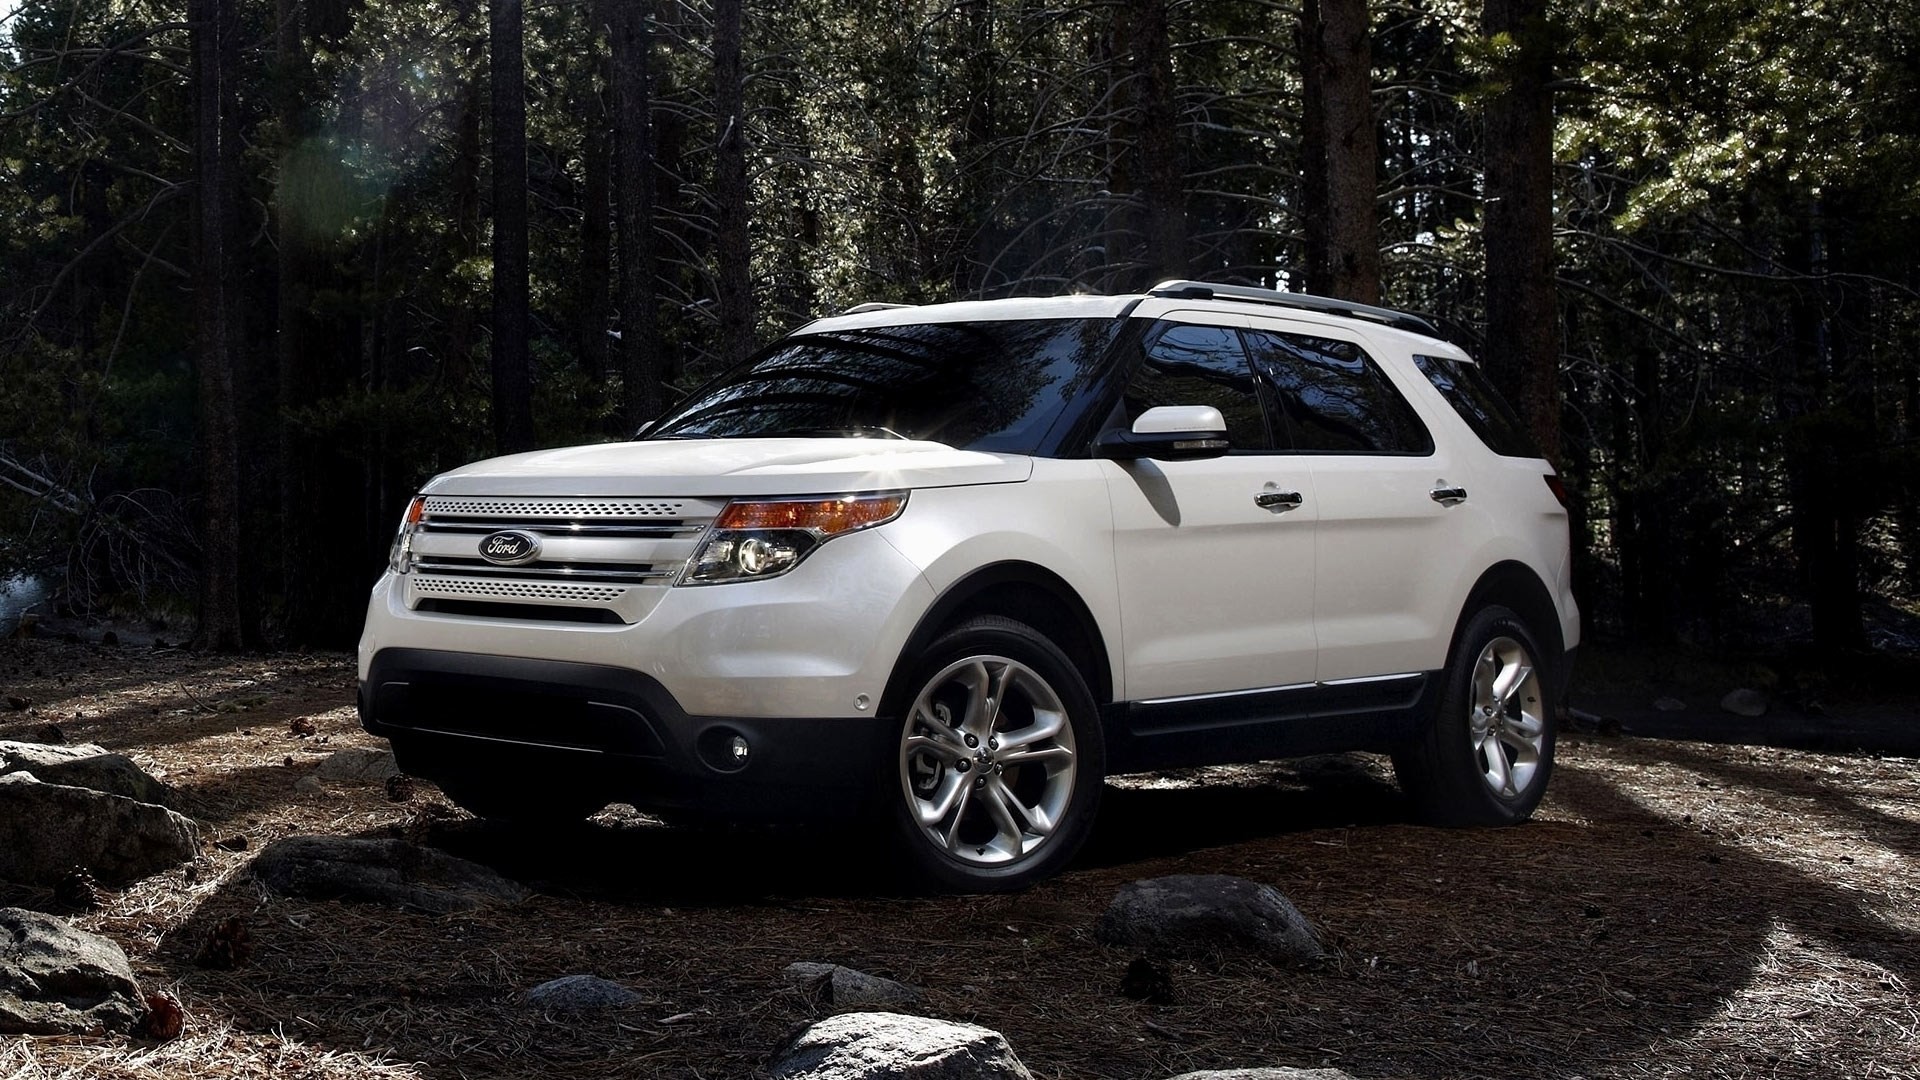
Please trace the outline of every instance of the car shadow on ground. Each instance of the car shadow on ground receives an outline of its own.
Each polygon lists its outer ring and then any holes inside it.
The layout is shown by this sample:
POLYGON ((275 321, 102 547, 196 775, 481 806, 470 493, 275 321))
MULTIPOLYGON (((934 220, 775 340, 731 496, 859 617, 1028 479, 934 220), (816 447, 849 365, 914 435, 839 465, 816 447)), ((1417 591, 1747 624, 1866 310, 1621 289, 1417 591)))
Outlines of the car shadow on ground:
MULTIPOLYGON (((374 1048, 436 1077, 553 1073, 625 1077, 642 1057, 656 1075, 751 1075, 792 1025, 823 1015, 823 1005, 785 988, 779 969, 797 959, 843 962, 925 986, 923 1011, 1001 1029, 1036 1074, 1157 1078, 1196 1068, 1335 1063, 1356 1077, 1624 1075, 1678 1053, 1698 1075, 1813 1075, 1920 1065, 1899 1027, 1920 982, 1920 938, 1885 909, 1900 904, 1706 826, 1633 779, 1642 770, 1679 769, 1741 792, 1781 786, 1779 776, 1687 745, 1626 739, 1569 748, 1540 821, 1511 830, 1441 830, 1416 826, 1377 766, 1347 758, 1249 767, 1197 783, 1189 774, 1143 778, 1109 790, 1098 835, 1065 875, 1012 897, 904 896, 870 837, 857 830, 671 829, 631 815, 609 814, 581 828, 533 834, 461 820, 372 829, 368 836, 404 832, 533 885, 541 894, 517 909, 436 918, 350 904, 269 898, 242 872, 223 881, 163 942, 155 959, 197 1007, 263 1032, 300 1017, 299 1038, 348 1051, 374 1048), (1096 944, 1090 928, 1116 888, 1132 879, 1175 872, 1232 873, 1275 884, 1323 927, 1332 955, 1320 968, 1297 972, 1231 956, 1214 965, 1175 966, 1176 1004, 1147 1006, 1114 993, 1132 954, 1096 944), (538 1016, 517 1001, 527 986, 574 971, 603 974, 637 989, 646 1002, 616 1021, 538 1016), (233 972, 199 969, 193 951, 220 919, 238 915, 254 925, 255 960, 233 972)), ((1841 790, 1780 792, 1841 836, 1864 831, 1897 851, 1910 851, 1912 825, 1841 790)))

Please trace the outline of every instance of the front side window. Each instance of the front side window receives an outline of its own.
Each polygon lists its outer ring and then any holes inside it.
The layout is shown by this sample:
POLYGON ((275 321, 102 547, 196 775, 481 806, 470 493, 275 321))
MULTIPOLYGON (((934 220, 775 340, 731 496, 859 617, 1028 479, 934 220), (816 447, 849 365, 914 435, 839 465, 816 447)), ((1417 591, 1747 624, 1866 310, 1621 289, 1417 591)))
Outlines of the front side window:
POLYGON ((1276 331, 1252 330, 1247 337, 1255 367, 1277 397, 1293 450, 1308 453, 1357 454, 1371 453, 1424 455, 1433 451, 1432 439, 1410 405, 1358 345, 1344 341, 1276 331))
POLYGON ((1449 358, 1414 355, 1415 364, 1488 448, 1498 455, 1522 458, 1542 458, 1542 454, 1522 421, 1497 390, 1482 368, 1476 363, 1449 358))
POLYGON ((965 449, 1009 453, 1037 453, 1065 409, 1094 380, 1120 326, 1118 319, 1054 319, 935 323, 832 331, 791 337, 704 387, 648 431, 647 439, 890 436, 934 441, 965 449))
POLYGON ((1123 403, 1129 425, 1149 408, 1164 406, 1214 406, 1226 420, 1228 437, 1234 450, 1272 450, 1275 444, 1260 399, 1259 389, 1237 332, 1230 328, 1199 325, 1165 324, 1145 341, 1145 354, 1128 384, 1123 403))

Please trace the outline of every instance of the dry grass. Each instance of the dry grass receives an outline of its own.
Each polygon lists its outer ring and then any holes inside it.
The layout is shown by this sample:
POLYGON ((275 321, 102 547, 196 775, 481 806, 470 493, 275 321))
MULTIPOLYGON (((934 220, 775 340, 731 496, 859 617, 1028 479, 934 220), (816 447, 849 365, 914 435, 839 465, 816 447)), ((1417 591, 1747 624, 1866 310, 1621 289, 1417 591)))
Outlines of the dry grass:
MULTIPOLYGON (((1110 788, 1099 836, 1074 871, 1018 897, 898 897, 857 834, 678 830, 612 812, 577 832, 528 839, 427 810, 442 805, 430 787, 401 807, 373 787, 298 787, 325 752, 370 741, 353 720, 348 658, 280 656, 234 661, 30 641, 0 645, 0 691, 36 700, 33 713, 0 713, 0 738, 22 737, 44 723, 131 754, 183 789, 211 839, 248 838, 249 851, 208 850, 193 878, 174 871, 115 895, 77 921, 122 943, 146 985, 175 993, 189 1010, 186 1036, 159 1046, 118 1039, 19 1039, 0 1043, 0 1077, 744 1077, 763 1073, 769 1050, 823 1008, 785 985, 780 969, 793 960, 831 960, 925 986, 929 1013, 1001 1029, 1038 1077, 1164 1077, 1192 1069, 1272 1064, 1335 1065, 1359 1077, 1920 1077, 1920 782, 1913 761, 1629 739, 1566 739, 1551 795, 1533 824, 1509 831, 1437 831, 1411 825, 1376 761, 1341 758, 1134 780, 1110 788), (1131 956, 1094 943, 1091 923, 1120 883, 1169 872, 1228 872, 1275 884, 1323 927, 1336 952, 1319 970, 1291 971, 1242 960, 1174 967, 1175 1005, 1140 1005, 1115 992, 1131 956), (253 849, 292 832, 409 833, 531 883, 540 895, 513 910, 443 918, 265 896, 244 871, 253 849), (579 971, 619 980, 645 997, 643 1005, 573 1019, 527 1011, 517 996, 542 980, 579 971), (231 915, 247 920, 256 952, 235 971, 201 970, 192 959, 211 927, 231 915), (287 725, 304 715, 319 733, 296 739, 287 725)), ((50 906, 49 893, 0 886, 0 903, 50 906)))

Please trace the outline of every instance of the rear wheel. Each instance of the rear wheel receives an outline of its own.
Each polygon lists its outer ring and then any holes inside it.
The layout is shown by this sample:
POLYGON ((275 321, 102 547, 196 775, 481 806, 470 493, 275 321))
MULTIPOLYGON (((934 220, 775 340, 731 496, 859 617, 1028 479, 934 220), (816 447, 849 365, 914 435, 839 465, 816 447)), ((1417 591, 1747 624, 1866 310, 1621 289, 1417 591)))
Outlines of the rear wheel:
POLYGON ((1016 890, 1058 871, 1072 858, 1089 832, 1104 780, 1104 748, 1096 705, 1079 672, 1061 650, 1033 628, 1003 617, 981 616, 949 630, 920 657, 908 660, 899 742, 882 785, 892 829, 917 877, 948 890, 975 892, 1016 890))
POLYGON ((1482 608, 1462 629, 1437 710, 1422 738, 1392 755, 1397 778, 1423 818, 1446 825, 1505 825, 1527 820, 1541 799, 1551 774, 1556 731, 1555 708, 1548 689, 1553 684, 1534 635, 1518 614, 1502 606, 1482 608))

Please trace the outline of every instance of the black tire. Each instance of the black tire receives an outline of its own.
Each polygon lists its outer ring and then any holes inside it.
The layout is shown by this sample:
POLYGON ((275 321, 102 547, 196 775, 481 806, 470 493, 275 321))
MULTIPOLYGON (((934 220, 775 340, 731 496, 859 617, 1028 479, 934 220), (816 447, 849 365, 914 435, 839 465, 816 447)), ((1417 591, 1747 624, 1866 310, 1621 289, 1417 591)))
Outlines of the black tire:
POLYGON ((1552 658, 1543 654, 1536 636, 1516 612, 1501 606, 1488 606, 1472 616, 1458 633, 1437 708, 1420 738, 1394 751, 1392 758, 1398 781, 1422 820, 1445 826, 1503 826, 1525 821, 1537 807, 1551 776, 1557 727, 1552 658), (1512 685, 1503 692, 1502 674, 1511 676, 1512 685), (1522 678, 1516 665, 1525 665, 1532 677, 1522 678))
POLYGON ((571 826, 582 822, 605 807, 609 800, 581 793, 541 787, 530 788, 505 782, 446 781, 438 785, 449 800, 475 816, 489 822, 515 828, 535 829, 571 826))
POLYGON ((1016 891, 1062 870, 1084 843, 1096 814, 1105 778, 1104 740, 1097 706, 1080 672, 1059 647, 1028 625, 998 616, 978 616, 949 629, 920 655, 903 658, 890 699, 900 726, 883 766, 878 799, 888 832, 916 884, 954 892, 1016 891), (953 799, 953 811, 926 824, 920 818, 953 799), (999 702, 971 687, 993 688, 998 679, 999 702))

